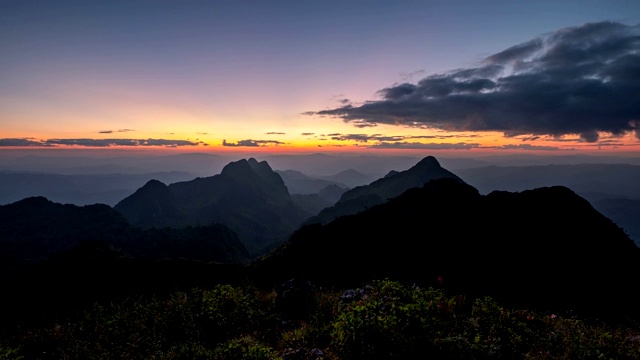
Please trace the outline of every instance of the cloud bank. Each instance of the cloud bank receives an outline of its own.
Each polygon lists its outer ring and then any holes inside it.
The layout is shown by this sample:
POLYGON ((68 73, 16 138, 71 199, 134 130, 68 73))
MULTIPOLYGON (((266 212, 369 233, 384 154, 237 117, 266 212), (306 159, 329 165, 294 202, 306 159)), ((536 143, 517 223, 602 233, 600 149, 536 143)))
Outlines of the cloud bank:
POLYGON ((551 34, 536 38, 487 57, 478 66, 425 77, 415 84, 407 82, 379 90, 380 100, 370 101, 358 106, 349 104, 331 109, 305 113, 310 114, 337 117, 360 128, 386 124, 411 127, 443 129, 449 131, 498 131, 509 137, 520 135, 548 135, 556 137, 577 133, 582 141, 597 142, 602 131, 617 137, 633 131, 640 140, 640 42, 640 25, 630 26, 613 22, 599 22, 561 29, 551 34))

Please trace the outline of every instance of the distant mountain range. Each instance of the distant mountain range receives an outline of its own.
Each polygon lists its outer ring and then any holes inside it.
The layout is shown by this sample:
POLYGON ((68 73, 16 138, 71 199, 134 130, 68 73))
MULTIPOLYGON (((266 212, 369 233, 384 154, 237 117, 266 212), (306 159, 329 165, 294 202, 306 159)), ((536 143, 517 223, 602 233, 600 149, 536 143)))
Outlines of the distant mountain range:
MULTIPOLYGON (((0 207, 0 278, 7 278, 21 269, 43 263, 15 282, 40 277, 38 270, 60 275, 90 269, 108 280, 110 271, 118 272, 118 279, 126 278, 130 265, 136 270, 136 285, 147 281, 146 263, 126 259, 155 259, 152 266, 161 274, 171 274, 158 259, 185 259, 184 263, 169 262, 177 269, 170 283, 180 285, 181 278, 206 281, 205 268, 220 276, 247 277, 260 283, 279 284, 289 279, 303 279, 331 286, 351 286, 365 280, 388 277, 411 281, 422 286, 442 286, 439 276, 449 289, 468 294, 487 294, 509 302, 601 310, 625 310, 636 308, 635 284, 640 280, 638 248, 624 230, 573 189, 563 185, 544 186, 515 192, 500 190, 484 194, 471 184, 482 177, 469 172, 463 178, 442 167, 437 159, 429 155, 405 170, 393 171, 375 181, 346 190, 333 182, 311 194, 291 194, 281 174, 307 180, 312 177, 290 171, 276 172, 267 162, 249 158, 228 163, 218 175, 171 183, 151 180, 112 207, 102 204, 81 206, 57 204, 43 197, 31 197, 0 207), (236 264, 238 268, 202 267, 207 264, 236 264), (249 266, 240 266, 262 255, 249 266)), ((603 196, 598 206, 621 218, 638 216, 636 200, 623 201, 603 196), (616 213, 621 206, 636 210, 616 213)), ((492 172, 478 168, 477 173, 489 178, 492 172)), ((632 186, 631 182, 617 182, 618 186, 632 186)), ((152 285, 162 287, 162 281, 154 280, 152 285)), ((492 173, 500 179, 500 168, 492 173)))
POLYGON ((30 197, 42 196, 52 201, 77 205, 105 204, 112 206, 152 179, 170 183, 193 179, 195 175, 184 172, 163 172, 132 174, 120 173, 71 175, 50 173, 32 172, 0 171, 0 205, 7 204, 30 197))

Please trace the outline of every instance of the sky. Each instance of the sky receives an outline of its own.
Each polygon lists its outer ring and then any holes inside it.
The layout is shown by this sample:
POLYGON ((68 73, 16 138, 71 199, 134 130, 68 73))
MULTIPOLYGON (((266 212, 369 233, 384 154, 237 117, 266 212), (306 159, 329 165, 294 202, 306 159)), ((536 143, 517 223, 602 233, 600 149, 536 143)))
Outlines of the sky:
POLYGON ((388 153, 532 153, 547 154, 596 153, 640 155, 640 0, 526 1, 416 1, 284 0, 246 1, 162 0, 66 1, 0 0, 0 151, 80 149, 222 152, 245 151, 271 153, 321 152, 388 153))

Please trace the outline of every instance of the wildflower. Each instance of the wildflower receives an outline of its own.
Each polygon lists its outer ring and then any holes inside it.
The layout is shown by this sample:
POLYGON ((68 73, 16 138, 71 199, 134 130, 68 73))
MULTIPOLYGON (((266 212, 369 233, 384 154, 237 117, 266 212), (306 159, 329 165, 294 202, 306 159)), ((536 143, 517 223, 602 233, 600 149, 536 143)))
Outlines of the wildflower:
POLYGON ((551 314, 551 319, 556 319, 557 317, 557 315, 555 314, 551 314))

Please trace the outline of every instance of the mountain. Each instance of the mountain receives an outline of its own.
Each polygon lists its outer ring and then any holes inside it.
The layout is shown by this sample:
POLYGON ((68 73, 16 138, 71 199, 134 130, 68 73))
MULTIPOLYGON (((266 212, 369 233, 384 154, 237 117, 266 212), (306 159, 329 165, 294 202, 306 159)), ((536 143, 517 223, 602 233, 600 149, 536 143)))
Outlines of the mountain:
POLYGON ((349 187, 339 182, 316 178, 308 176, 296 170, 276 170, 275 172, 279 174, 284 182, 289 191, 290 194, 314 194, 318 193, 323 189, 331 185, 345 189, 349 187))
POLYGON ((325 176, 321 177, 326 180, 331 181, 338 183, 344 184, 351 188, 358 186, 369 184, 371 182, 376 179, 368 175, 366 175, 353 169, 348 169, 338 173, 334 175, 325 176))
POLYGON ((596 209, 612 220, 626 231, 630 238, 636 242, 636 244, 640 244, 640 200, 636 199, 616 198, 604 198, 606 199, 592 200, 591 202, 596 209))
POLYGON ((114 246, 129 256, 160 259, 184 257, 192 260, 211 261, 233 264, 246 263, 250 255, 233 232, 226 227, 219 225, 204 227, 192 227, 181 229, 159 229, 141 230, 133 226, 118 212, 109 206, 102 204, 80 206, 55 203, 43 197, 31 197, 11 204, 0 206, 0 272, 10 273, 70 251, 83 244, 92 243, 114 246))
POLYGON ((639 280, 639 250, 622 229, 596 210, 585 200, 566 187, 559 186, 539 188, 516 193, 497 191, 483 196, 473 187, 454 178, 442 178, 427 182, 423 187, 410 189, 397 197, 356 214, 339 218, 325 225, 315 224, 304 226, 277 250, 253 263, 254 274, 266 281, 282 281, 292 278, 343 287, 373 278, 392 278, 412 281, 423 286, 439 286, 438 276, 452 292, 488 296, 524 306, 534 304, 550 308, 561 307, 599 312, 636 309, 638 298, 635 288, 639 280))
POLYGON ((249 250, 257 254, 264 248, 283 241, 310 215, 294 203, 280 175, 273 171, 266 161, 258 162, 253 158, 232 162, 226 165, 218 175, 165 185, 157 181, 151 181, 131 195, 118 203, 114 208, 125 216, 132 224, 145 228, 170 226, 175 227, 206 225, 217 223, 224 224, 234 231, 249 250))
POLYGON ((420 187, 430 180, 440 178, 452 178, 458 181, 463 182, 458 176, 447 170, 441 167, 437 160, 432 156, 427 156, 412 167, 404 171, 391 171, 386 176, 375 181, 367 185, 358 186, 343 193, 339 200, 334 206, 324 209, 317 215, 308 219, 305 224, 319 223, 326 224, 338 217, 357 213, 373 206, 383 203, 389 199, 397 196, 409 189, 415 187, 420 187))
POLYGON ((637 210, 637 205, 630 205, 635 201, 640 200, 640 166, 626 163, 584 163, 582 164, 564 164, 521 166, 490 166, 456 170, 456 173, 478 189, 482 193, 486 194, 494 190, 519 191, 538 187, 559 185, 569 187, 578 194, 588 200, 600 211, 619 225, 626 229, 636 243, 640 245, 640 214, 637 210))

